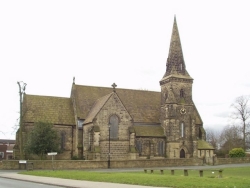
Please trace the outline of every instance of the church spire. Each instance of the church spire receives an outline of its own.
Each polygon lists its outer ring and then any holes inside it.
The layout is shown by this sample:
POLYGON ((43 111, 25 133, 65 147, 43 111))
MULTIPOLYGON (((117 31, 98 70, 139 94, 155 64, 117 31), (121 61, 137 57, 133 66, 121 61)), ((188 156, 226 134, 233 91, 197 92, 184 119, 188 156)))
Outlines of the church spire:
POLYGON ((181 44, 179 33, 176 20, 176 17, 174 17, 174 21, 173 26, 171 39, 169 51, 168 57, 166 65, 166 72, 164 76, 165 77, 171 75, 173 72, 174 69, 177 74, 187 75, 184 59, 181 44))

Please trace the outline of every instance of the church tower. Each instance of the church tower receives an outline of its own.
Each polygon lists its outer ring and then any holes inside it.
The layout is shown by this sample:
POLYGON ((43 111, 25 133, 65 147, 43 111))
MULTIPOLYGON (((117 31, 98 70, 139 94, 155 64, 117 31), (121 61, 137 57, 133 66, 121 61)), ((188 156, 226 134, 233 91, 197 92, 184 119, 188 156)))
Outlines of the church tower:
POLYGON ((182 50, 180 38, 176 20, 174 17, 174 21, 171 38, 169 52, 166 65, 166 71, 163 77, 160 82, 161 90, 161 124, 164 129, 165 137, 166 135, 166 158, 186 158, 193 157, 197 156, 198 149, 197 144, 200 139, 205 140, 205 132, 203 128, 202 121, 192 99, 192 86, 193 80, 187 72, 182 50))

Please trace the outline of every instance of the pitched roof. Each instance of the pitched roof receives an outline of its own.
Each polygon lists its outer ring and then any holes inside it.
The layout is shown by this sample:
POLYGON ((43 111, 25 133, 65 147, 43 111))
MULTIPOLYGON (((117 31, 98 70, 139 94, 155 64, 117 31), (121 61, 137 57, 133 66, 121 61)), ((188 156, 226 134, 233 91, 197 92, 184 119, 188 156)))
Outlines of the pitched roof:
POLYGON ((45 96, 29 95, 25 94, 24 96, 23 109, 24 119, 22 119, 26 122, 31 122, 46 121, 55 124, 62 124, 73 125, 75 124, 73 108, 70 98, 56 97, 49 96, 45 96))
POLYGON ((164 132, 164 128, 163 130, 162 126, 158 125, 139 125, 141 126, 136 125, 138 126, 133 126, 134 131, 137 137, 165 137, 164 132))
POLYGON ((92 107, 84 122, 84 124, 86 124, 92 122, 93 120, 104 105, 106 102, 110 97, 113 93, 111 93, 99 99, 97 99, 97 100, 93 106, 92 107))
POLYGON ((198 140, 198 149, 205 149, 210 150, 214 150, 214 147, 204 140, 198 140))
MULTIPOLYGON (((149 122, 160 123, 160 116, 161 96, 160 92, 140 90, 122 89, 116 89, 116 92, 129 113, 135 122, 149 122)), ((98 99, 109 94, 113 92, 113 88, 100 87, 90 86, 74 85, 75 97, 76 102, 77 116, 81 119, 86 119, 92 107, 98 99)))

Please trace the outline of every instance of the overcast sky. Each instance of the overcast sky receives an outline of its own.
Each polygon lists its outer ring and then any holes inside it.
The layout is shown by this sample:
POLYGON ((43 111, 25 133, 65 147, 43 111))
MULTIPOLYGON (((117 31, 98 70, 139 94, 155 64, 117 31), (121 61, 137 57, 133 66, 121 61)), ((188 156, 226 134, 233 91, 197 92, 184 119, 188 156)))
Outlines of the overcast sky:
POLYGON ((250 39, 250 21, 249 0, 236 0, 197 1, 187 0, 180 1, 154 0, 112 0, 66 1, 61 0, 23 1, 0 1, 0 61, 1 65, 0 82, 1 86, 0 109, 0 139, 14 139, 15 135, 13 127, 18 124, 19 110, 19 89, 16 81, 23 81, 27 83, 26 92, 28 94, 69 97, 74 75, 76 84, 110 87, 114 81, 119 88, 142 89, 156 91, 160 91, 159 83, 165 71, 174 17, 176 15, 186 67, 190 75, 194 78, 193 89, 193 99, 204 123, 204 127, 218 130, 229 124, 230 106, 236 97, 249 94, 250 88, 249 70, 250 66, 250 55, 249 51, 250 39))

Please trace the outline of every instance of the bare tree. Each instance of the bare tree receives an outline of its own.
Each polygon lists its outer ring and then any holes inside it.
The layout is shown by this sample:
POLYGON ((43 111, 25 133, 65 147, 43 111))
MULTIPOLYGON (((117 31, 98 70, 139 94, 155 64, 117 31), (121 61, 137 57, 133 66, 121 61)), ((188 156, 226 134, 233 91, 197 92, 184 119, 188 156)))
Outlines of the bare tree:
POLYGON ((220 134, 219 132, 214 130, 210 128, 207 128, 206 131, 206 141, 212 145, 215 149, 216 150, 220 149, 219 148, 220 140, 220 134))
POLYGON ((240 127, 239 126, 231 125, 232 126, 228 126, 224 127, 224 128, 220 136, 221 150, 222 150, 224 154, 228 154, 228 153, 231 149, 236 148, 242 147, 243 149, 244 144, 242 135, 242 131, 240 127))
POLYGON ((249 130, 250 116, 250 109, 249 102, 250 96, 241 96, 237 98, 236 98, 235 102, 230 106, 232 106, 234 110, 232 116, 232 117, 235 121, 236 119, 235 124, 240 126, 242 130, 243 142, 243 149, 246 150, 246 138, 249 134, 248 128, 249 130))
POLYGON ((1 132, 4 136, 6 134, 2 131, 0 131, 0 134, 1 132))

